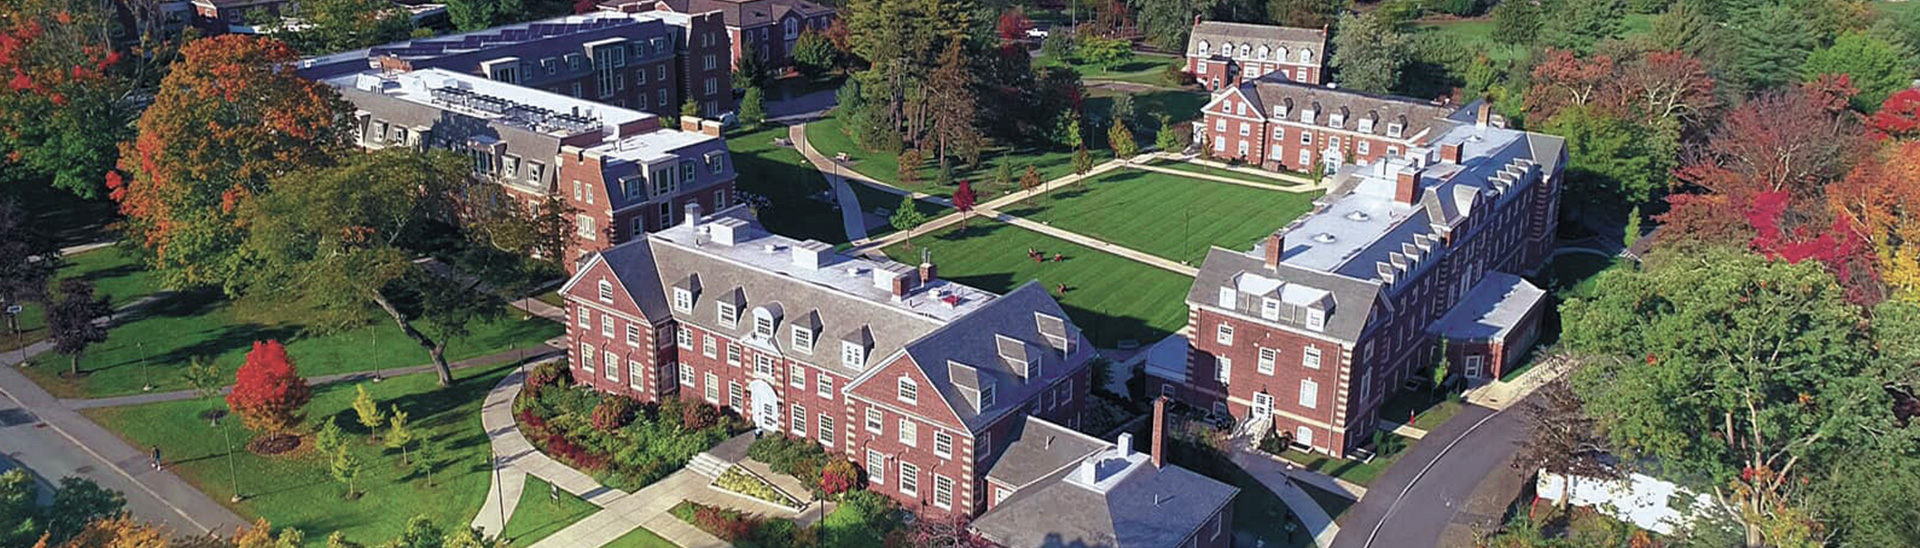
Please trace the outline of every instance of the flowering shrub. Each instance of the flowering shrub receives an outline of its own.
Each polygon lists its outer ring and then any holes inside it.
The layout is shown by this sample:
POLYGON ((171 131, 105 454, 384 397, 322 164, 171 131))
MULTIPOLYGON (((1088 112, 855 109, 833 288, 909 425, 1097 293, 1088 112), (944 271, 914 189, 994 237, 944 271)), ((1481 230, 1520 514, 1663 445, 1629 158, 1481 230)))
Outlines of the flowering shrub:
POLYGON ((639 407, 638 402, 628 397, 616 395, 602 399, 594 408, 591 419, 595 428, 604 431, 612 431, 626 426, 632 422, 639 407))
POLYGON ((838 495, 860 487, 860 473, 856 466, 851 461, 844 459, 834 459, 825 466, 821 474, 820 486, 824 494, 832 496, 838 495))
POLYGON ((602 483, 621 490, 637 490, 684 466, 693 456, 746 429, 745 422, 703 404, 685 404, 669 399, 654 409, 625 396, 610 395, 574 387, 567 379, 564 366, 553 368, 554 373, 535 372, 514 403, 514 415, 524 437, 540 451, 565 464, 591 474, 602 483), (692 415, 700 420, 698 429, 683 425, 683 415, 692 415), (543 384, 531 381, 538 376, 543 384))
POLYGON ((739 511, 709 506, 689 501, 683 501, 670 510, 670 513, 704 531, 726 541, 746 540, 753 537, 760 524, 757 520, 739 511))

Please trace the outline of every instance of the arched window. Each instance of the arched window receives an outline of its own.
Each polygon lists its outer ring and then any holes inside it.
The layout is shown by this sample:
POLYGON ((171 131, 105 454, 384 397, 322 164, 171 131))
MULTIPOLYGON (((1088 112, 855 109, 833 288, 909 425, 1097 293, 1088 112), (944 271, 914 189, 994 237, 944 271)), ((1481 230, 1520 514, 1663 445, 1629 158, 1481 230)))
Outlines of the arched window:
POLYGON ((1219 53, 1224 56, 1233 56, 1234 46, 1231 42, 1223 43, 1219 53))
POLYGON ((1203 40, 1198 43, 1198 53, 1203 56, 1207 55, 1209 53, 1210 45, 1208 41, 1203 40))
POLYGON ((1313 60, 1313 52, 1309 49, 1304 49, 1300 51, 1300 61, 1304 63, 1311 63, 1313 60))
POLYGON ((1270 51, 1268 46, 1262 45, 1257 51, 1257 58, 1261 60, 1266 60, 1270 51))
POLYGON ((1241 44, 1239 51, 1239 57, 1248 57, 1251 53, 1251 46, 1248 44, 1241 44))
POLYGON ((1286 47, 1282 46, 1275 50, 1274 59, 1278 61, 1286 61, 1288 58, 1288 51, 1286 47))

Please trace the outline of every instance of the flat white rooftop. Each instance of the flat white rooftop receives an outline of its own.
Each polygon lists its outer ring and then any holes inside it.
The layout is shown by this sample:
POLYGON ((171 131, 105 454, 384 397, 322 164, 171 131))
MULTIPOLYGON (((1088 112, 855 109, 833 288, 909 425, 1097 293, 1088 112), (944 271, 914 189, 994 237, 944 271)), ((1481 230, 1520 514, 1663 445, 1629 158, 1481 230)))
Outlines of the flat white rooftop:
POLYGON ((638 163, 645 164, 674 160, 680 158, 675 151, 707 141, 715 141, 721 138, 700 133, 671 129, 662 129, 619 138, 591 148, 590 152, 601 154, 605 157, 630 160, 638 163))
POLYGON ((578 134, 589 129, 597 129, 610 137, 623 138, 618 132, 621 125, 656 117, 651 114, 507 83, 449 70, 433 68, 401 73, 388 74, 372 70, 338 76, 324 80, 328 85, 377 93, 436 109, 456 112, 473 117, 512 123, 537 131, 562 136, 578 134))

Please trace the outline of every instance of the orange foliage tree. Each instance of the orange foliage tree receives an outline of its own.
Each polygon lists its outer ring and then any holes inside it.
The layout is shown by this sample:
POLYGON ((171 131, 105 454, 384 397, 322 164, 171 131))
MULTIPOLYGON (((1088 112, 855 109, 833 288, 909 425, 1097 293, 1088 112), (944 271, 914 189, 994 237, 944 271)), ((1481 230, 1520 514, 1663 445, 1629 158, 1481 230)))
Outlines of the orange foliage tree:
POLYGON ((298 372, 282 344, 276 341, 255 342, 253 349, 247 354, 245 364, 238 370, 235 386, 226 399, 231 409, 240 416, 249 428, 271 436, 284 433, 299 423, 301 417, 299 411, 311 398, 311 389, 298 372))
POLYGON ((327 165, 347 148, 351 108, 330 87, 298 76, 289 67, 298 60, 295 51, 278 41, 244 35, 225 35, 193 41, 182 49, 181 58, 162 81, 152 104, 139 119, 137 139, 122 146, 118 172, 108 173, 108 188, 126 216, 125 234, 153 252, 152 264, 177 286, 232 282, 241 264, 235 252, 245 232, 235 212, 255 196, 271 191, 269 182, 277 176, 314 166, 327 165))
POLYGON ((93 0, 0 0, 0 180, 17 179, 43 180, 87 198, 102 195, 102 177, 114 164, 118 142, 131 136, 130 123, 139 111, 125 99, 139 87, 163 53, 140 47, 131 52, 117 51, 109 36, 116 25, 112 3, 93 0))
POLYGON ((1920 299, 1920 239, 1920 142, 1909 141, 1888 145, 1875 159, 1864 162, 1845 178, 1827 189, 1828 202, 1833 214, 1846 222, 1871 248, 1874 264, 1882 281, 1903 292, 1897 293, 1907 299, 1920 299))

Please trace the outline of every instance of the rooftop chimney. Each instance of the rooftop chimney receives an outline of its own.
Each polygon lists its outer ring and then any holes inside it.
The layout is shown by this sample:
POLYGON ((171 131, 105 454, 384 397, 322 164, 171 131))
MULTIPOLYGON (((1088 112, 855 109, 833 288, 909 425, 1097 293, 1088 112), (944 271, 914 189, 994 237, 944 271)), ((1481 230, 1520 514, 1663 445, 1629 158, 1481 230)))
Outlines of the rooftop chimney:
POLYGON ((691 116, 682 116, 680 119, 680 130, 690 132, 700 132, 702 119, 691 116))
POLYGON ((1454 164, 1461 164, 1463 157, 1463 144, 1459 143, 1448 143, 1441 146, 1441 161, 1454 164))
POLYGON ((1133 453, 1133 437, 1131 433, 1123 432, 1118 435, 1116 442, 1116 447, 1118 455, 1122 458, 1129 458, 1133 453))
POLYGON ((1157 468, 1163 467, 1165 462, 1164 455, 1165 420, 1167 400, 1164 396, 1155 399, 1154 404, 1152 422, 1151 454, 1153 465, 1157 468))
POLYGON ((936 277, 937 273, 936 266, 930 261, 930 250, 922 248, 922 260, 918 265, 919 285, 924 286, 930 285, 936 277))
POLYGON ((683 224, 690 227, 698 225, 703 214, 702 206, 696 201, 690 201, 684 207, 684 215, 683 224))
POLYGON ((1396 173, 1395 200, 1405 204, 1414 204, 1418 196, 1419 185, 1422 169, 1403 168, 1396 173))
POLYGON ((1265 247, 1265 267, 1270 270, 1276 269, 1282 256, 1284 244, 1284 239, 1280 233, 1276 232, 1268 236, 1265 247))
POLYGON ((1491 116, 1491 108, 1489 103, 1483 100, 1479 105, 1476 114, 1476 128, 1486 128, 1489 124, 1491 116))

